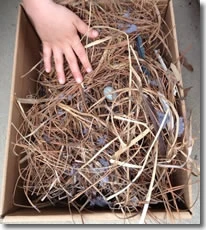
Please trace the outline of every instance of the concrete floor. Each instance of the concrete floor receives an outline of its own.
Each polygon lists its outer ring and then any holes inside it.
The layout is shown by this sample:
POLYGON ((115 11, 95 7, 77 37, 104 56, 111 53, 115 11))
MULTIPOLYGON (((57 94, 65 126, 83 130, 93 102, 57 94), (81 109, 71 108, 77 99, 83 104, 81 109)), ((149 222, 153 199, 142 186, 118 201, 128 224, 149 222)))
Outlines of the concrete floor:
MULTIPOLYGON (((194 69, 194 72, 190 72, 183 67, 182 70, 184 86, 187 87, 193 87, 190 91, 186 100, 187 109, 188 111, 192 110, 193 122, 193 135, 196 139, 192 154, 193 158, 196 157, 197 161, 200 162, 200 8, 197 0, 173 0, 177 27, 177 32, 180 51, 187 51, 186 56, 188 60, 192 65, 194 69)), ((13 62, 14 44, 16 27, 17 11, 20 0, 14 0, 10 1, 1 1, 0 14, 0 87, 0 158, 0 184, 1 186, 2 170, 7 126, 7 122, 10 91, 13 62)), ((181 224, 200 224, 200 198, 198 200, 194 207, 192 220, 182 221, 181 224)), ((196 183, 193 187, 193 199, 195 199, 198 193, 198 187, 196 183)))

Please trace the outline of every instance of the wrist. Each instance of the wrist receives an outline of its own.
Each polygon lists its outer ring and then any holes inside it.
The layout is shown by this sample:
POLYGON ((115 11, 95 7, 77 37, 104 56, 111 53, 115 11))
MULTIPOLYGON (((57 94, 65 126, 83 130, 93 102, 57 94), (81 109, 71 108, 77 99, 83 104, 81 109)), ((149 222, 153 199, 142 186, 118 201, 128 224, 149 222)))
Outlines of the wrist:
POLYGON ((48 5, 49 4, 54 1, 52 0, 22 0, 22 4, 24 8, 29 15, 33 13, 41 11, 43 8, 43 10, 46 9, 46 8, 48 5))

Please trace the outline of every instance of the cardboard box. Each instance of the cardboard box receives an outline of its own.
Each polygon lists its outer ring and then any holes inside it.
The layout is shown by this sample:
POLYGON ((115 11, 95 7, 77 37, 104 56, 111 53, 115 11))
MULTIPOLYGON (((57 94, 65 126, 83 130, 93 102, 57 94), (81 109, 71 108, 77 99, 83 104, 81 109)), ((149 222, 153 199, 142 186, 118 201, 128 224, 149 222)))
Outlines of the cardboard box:
MULTIPOLYGON (((12 80, 8 128, 7 138, 5 152, 5 157, 3 173, 3 179, 2 196, 0 202, 0 213, 3 223, 21 224, 24 223, 33 223, 37 224, 58 223, 63 224, 82 223, 82 218, 86 224, 109 224, 116 223, 120 224, 125 223, 125 219, 119 219, 116 215, 109 211, 94 212, 82 213, 82 217, 77 212, 72 215, 69 214, 68 209, 52 208, 42 209, 41 213, 39 213, 33 209, 15 207, 13 203, 13 192, 18 176, 18 158, 13 153, 13 144, 16 139, 16 130, 12 127, 12 123, 17 127, 19 127, 22 121, 20 113, 16 105, 15 100, 16 97, 24 97, 30 93, 35 92, 35 83, 29 79, 36 78, 36 72, 34 71, 30 73, 29 77, 21 78, 20 77, 33 67, 40 59, 41 43, 33 27, 21 6, 20 6, 19 10, 16 37, 16 45, 14 59, 14 66, 12 80)), ((180 72, 180 64, 178 60, 179 55, 177 41, 173 5, 172 1, 169 1, 165 14, 165 19, 168 25, 172 30, 171 36, 169 38, 169 45, 174 62, 180 72)), ((191 185, 187 185, 183 191, 186 205, 189 211, 191 205, 191 185)), ((156 208, 149 211, 160 220, 162 219, 166 220, 168 217, 164 210, 156 208)), ((175 181, 176 185, 184 183, 189 177, 186 171, 184 174, 181 170, 181 174, 175 174, 175 181)), ((191 217, 191 212, 182 210, 180 213, 174 213, 174 217, 183 219, 191 217)), ((186 116, 186 111, 184 102, 183 100, 180 109, 181 115, 186 116)), ((128 221, 131 223, 138 223, 139 215, 138 215, 128 221)), ((24 199, 24 195, 20 193, 14 198, 20 201, 24 199)))

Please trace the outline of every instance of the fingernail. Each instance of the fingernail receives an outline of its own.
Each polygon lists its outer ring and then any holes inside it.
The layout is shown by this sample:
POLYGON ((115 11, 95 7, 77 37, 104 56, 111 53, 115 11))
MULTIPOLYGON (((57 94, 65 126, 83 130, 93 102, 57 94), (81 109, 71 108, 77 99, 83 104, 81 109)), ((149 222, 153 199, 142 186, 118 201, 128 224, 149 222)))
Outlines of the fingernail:
POLYGON ((92 68, 88 68, 86 69, 87 73, 88 73, 92 72, 92 68))
POLYGON ((81 83, 82 81, 82 77, 77 77, 76 80, 77 83, 81 83))
POLYGON ((59 82, 60 84, 64 84, 65 82, 64 78, 59 78, 59 82))
POLYGON ((50 71, 50 70, 47 66, 46 68, 46 72, 49 73, 50 71))
POLYGON ((98 31, 94 30, 93 29, 92 34, 95 38, 96 37, 99 35, 98 31))

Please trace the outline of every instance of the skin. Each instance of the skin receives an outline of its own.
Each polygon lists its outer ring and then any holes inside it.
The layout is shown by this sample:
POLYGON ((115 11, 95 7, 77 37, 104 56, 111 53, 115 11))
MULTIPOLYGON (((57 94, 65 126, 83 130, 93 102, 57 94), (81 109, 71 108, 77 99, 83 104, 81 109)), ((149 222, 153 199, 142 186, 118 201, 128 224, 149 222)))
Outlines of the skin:
POLYGON ((55 3, 51 0, 23 0, 22 2, 25 10, 32 21, 38 34, 42 41, 43 49, 43 56, 45 69, 48 74, 51 70, 51 60, 52 56, 53 56, 58 79, 60 84, 64 84, 66 80, 63 65, 64 57, 66 59, 70 67, 72 73, 77 83, 81 83, 83 81, 83 77, 81 73, 78 65, 77 58, 78 58, 88 73, 92 71, 92 67, 90 63, 87 55, 78 35, 78 31, 82 34, 87 34, 91 38, 95 39, 98 35, 98 32, 96 30, 92 30, 75 14, 69 10, 65 7, 55 3))

